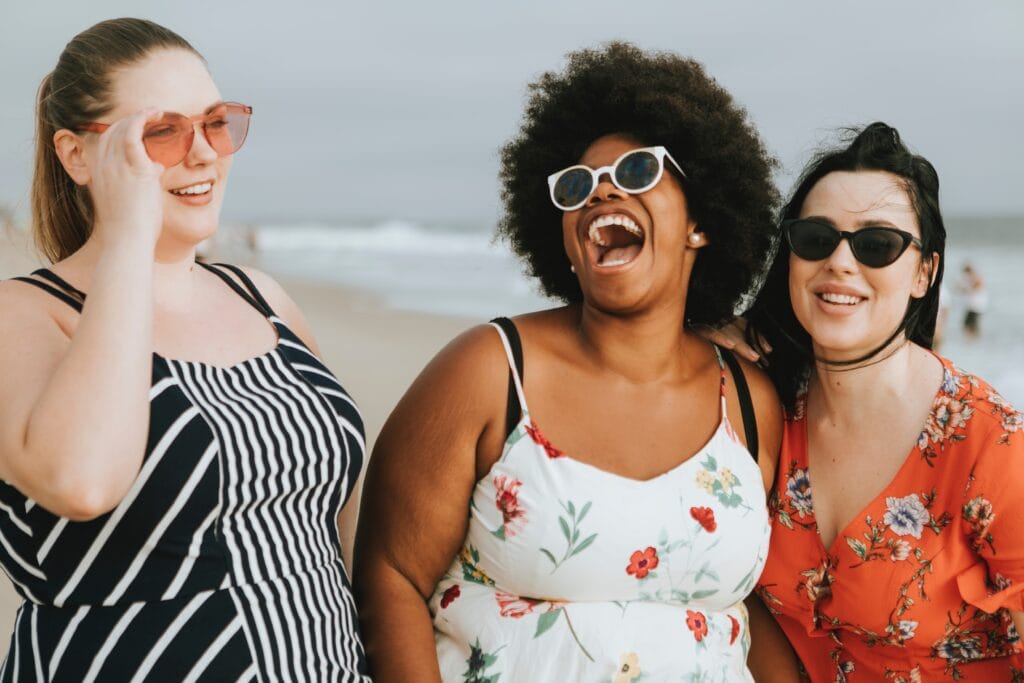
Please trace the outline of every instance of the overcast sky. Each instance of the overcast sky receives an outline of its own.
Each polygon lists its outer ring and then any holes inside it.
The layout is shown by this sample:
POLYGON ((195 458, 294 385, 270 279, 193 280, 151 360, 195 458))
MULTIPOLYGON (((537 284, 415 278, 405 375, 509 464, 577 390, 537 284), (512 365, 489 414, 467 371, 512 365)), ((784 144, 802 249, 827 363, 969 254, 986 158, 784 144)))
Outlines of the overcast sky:
POLYGON ((561 67, 566 51, 618 38, 695 57, 742 103, 786 171, 779 179, 783 193, 810 152, 838 126, 882 119, 900 129, 906 141, 934 162, 942 180, 942 198, 948 215, 1024 213, 1024 1, 1008 0, 972 3, 931 0, 808 2, 677 0, 666 2, 445 1, 244 3, 179 0, 174 3, 104 0, 48 2, 4 2, 0 14, 0 202, 27 214, 35 90, 71 36, 97 21, 118 16, 143 16, 164 24, 186 37, 203 53, 225 98, 249 103, 256 109, 250 138, 236 159, 225 214, 226 220, 273 221, 410 219, 427 223, 492 224, 498 208, 497 149, 517 130, 527 83, 544 70, 561 67))

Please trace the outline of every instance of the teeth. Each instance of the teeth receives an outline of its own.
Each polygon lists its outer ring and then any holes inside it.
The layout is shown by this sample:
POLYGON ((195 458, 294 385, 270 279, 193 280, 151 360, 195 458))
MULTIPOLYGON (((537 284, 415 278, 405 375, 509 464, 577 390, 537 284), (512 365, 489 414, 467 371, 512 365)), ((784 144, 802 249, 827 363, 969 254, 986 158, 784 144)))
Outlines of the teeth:
POLYGON ((860 302, 861 298, 853 296, 826 292, 819 295, 825 301, 829 303, 847 305, 853 305, 860 302))
POLYGON ((639 237, 643 238, 643 233, 640 227, 628 216, 621 214, 607 214, 598 217, 589 225, 588 234, 590 240, 599 246, 607 246, 607 243, 601 235, 599 229, 608 226, 615 225, 623 228, 639 237))
POLYGON ((209 191, 212 187, 212 183, 208 182, 204 182, 181 189, 170 191, 174 194, 179 195, 194 195, 203 194, 209 191))
POLYGON ((598 267, 608 267, 622 265, 628 263, 630 259, 620 259, 618 260, 607 260, 602 262, 598 264, 597 263, 598 267))

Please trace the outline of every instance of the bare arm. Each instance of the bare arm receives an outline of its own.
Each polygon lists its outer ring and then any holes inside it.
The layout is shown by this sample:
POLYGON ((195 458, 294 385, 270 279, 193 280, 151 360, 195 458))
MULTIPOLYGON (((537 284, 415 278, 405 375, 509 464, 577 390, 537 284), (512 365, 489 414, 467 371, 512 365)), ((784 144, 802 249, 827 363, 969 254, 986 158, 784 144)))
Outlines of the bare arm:
POLYGON ((1024 633, 1024 612, 1010 611, 1015 626, 1019 634, 1020 633, 1024 633))
POLYGON ((147 158, 141 144, 142 125, 154 112, 144 112, 115 123, 95 148, 98 161, 87 181, 97 213, 92 238, 99 252, 86 305, 70 340, 49 314, 38 293, 19 283, 6 283, 0 291, 0 424, 0 477, 54 513, 74 519, 89 519, 108 511, 122 499, 137 475, 143 457, 148 429, 148 391, 151 377, 153 248, 161 226, 162 194, 158 181, 162 168, 147 158))
POLYGON ((745 601, 749 614, 751 641, 751 647, 748 657, 748 666, 757 683, 789 683, 799 681, 797 658, 789 642, 773 617, 757 595, 751 594, 745 601))
POLYGON ((500 450, 507 369, 498 336, 487 326, 468 331, 445 348, 418 377, 385 424, 371 458, 356 543, 356 593, 367 652, 375 681, 441 681, 427 601, 465 539, 470 498, 477 478, 477 450, 500 450))

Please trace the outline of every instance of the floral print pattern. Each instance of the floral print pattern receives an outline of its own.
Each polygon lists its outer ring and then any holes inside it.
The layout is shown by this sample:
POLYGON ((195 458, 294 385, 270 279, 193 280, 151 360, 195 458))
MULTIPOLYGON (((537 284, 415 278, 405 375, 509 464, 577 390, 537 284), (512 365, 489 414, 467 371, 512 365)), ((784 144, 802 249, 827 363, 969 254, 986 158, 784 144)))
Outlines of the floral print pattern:
POLYGON ((657 568, 659 561, 656 549, 650 546, 643 550, 638 550, 632 553, 629 564, 626 568, 626 573, 640 579, 646 578, 650 572, 657 568))
POLYGON ((495 497, 495 502, 502 515, 502 525, 492 532, 497 537, 503 540, 516 534, 526 522, 526 512, 519 503, 519 491, 522 485, 521 481, 502 474, 494 477, 495 497))
POLYGON ((429 605, 433 618, 438 659, 443 681, 506 682, 516 680, 563 681, 578 680, 628 683, 674 679, 753 683, 746 662, 750 639, 744 598, 751 592, 767 557, 769 523, 760 470, 724 419, 700 451, 663 474, 644 482, 613 474, 568 456, 539 431, 524 402, 522 418, 506 441, 502 456, 474 486, 463 549, 434 589, 429 605))
POLYGON ((768 496, 773 525, 772 551, 756 592, 780 622, 812 681, 883 680, 895 683, 941 680, 1011 681, 1024 676, 1024 649, 1007 610, 1024 610, 1024 582, 1019 562, 1024 544, 1024 503, 1017 492, 1024 489, 1024 419, 988 385, 944 360, 944 375, 925 425, 899 473, 839 535, 843 541, 826 550, 819 537, 811 493, 813 478, 806 451, 806 410, 803 398, 787 421, 775 490, 768 496), (895 660, 909 661, 907 668, 886 668, 895 660), (821 635, 827 635, 831 645, 823 649, 821 635))

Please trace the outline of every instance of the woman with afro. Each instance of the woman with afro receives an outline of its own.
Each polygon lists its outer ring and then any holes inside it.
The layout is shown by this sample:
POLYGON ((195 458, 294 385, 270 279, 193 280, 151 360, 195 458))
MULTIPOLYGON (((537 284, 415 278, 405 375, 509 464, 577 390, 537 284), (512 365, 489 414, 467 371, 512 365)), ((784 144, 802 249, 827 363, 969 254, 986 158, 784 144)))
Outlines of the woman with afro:
MULTIPOLYGON (((563 72, 543 74, 533 85, 520 133, 502 150, 503 214, 500 230, 546 291, 565 305, 472 328, 445 347, 419 376, 389 418, 372 456, 357 543, 357 588, 371 668, 377 681, 624 681, 692 676, 715 681, 754 680, 747 663, 752 627, 772 629, 771 619, 744 606, 765 562, 770 531, 764 492, 774 478, 781 419, 778 398, 766 377, 691 331, 728 320, 754 285, 771 250, 773 213, 779 199, 771 181, 772 161, 744 112, 697 62, 669 53, 646 52, 615 42, 603 48, 572 53, 563 72)), ((775 630, 753 637, 762 652, 790 652, 775 630)))

